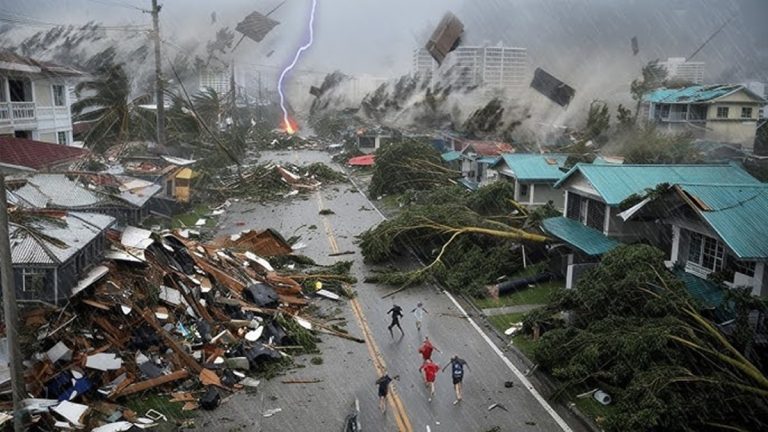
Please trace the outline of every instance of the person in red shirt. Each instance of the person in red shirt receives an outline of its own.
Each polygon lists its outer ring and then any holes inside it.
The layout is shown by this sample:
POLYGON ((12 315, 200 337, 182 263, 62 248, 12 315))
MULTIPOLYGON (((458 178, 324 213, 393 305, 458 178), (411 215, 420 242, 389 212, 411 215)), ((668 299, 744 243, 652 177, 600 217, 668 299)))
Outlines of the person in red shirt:
POLYGON ((429 387, 430 391, 430 395, 427 401, 431 402, 434 396, 435 392, 435 380, 436 376, 440 369, 440 367, 430 359, 426 359, 425 361, 419 369, 419 370, 424 372, 425 383, 429 387))
POLYGON ((428 337, 425 337, 424 341, 420 347, 419 346, 418 352, 422 355, 423 361, 431 360, 431 356, 433 351, 442 352, 432 344, 428 337))

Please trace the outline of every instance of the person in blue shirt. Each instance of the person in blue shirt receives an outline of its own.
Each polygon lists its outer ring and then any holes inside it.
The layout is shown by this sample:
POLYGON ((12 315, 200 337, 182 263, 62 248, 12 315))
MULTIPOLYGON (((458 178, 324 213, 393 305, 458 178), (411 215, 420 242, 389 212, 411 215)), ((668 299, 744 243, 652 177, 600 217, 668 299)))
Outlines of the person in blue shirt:
POLYGON ((443 372, 446 368, 451 367, 451 374, 457 399, 452 403, 455 405, 459 403, 462 399, 462 384, 464 373, 464 367, 470 369, 466 361, 458 357, 458 355, 454 355, 454 356, 450 361, 443 369, 443 372))

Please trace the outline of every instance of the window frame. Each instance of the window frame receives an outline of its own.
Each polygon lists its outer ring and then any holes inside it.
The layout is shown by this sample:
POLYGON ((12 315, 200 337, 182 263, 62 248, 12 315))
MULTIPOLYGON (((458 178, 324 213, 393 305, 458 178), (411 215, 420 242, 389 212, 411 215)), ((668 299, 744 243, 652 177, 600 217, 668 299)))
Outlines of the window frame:
POLYGON ((68 139, 67 132, 65 131, 57 131, 57 143, 61 145, 68 145, 68 139))
POLYGON ((723 243, 717 239, 695 232, 690 231, 688 255, 686 259, 688 263, 693 264, 698 267, 709 272, 716 272, 725 268, 726 262, 726 252, 723 243), (693 245, 699 243, 695 246, 693 245))
POLYGON ((716 109, 716 118, 719 119, 725 119, 729 118, 730 111, 728 106, 717 106, 716 109), (725 114, 721 116, 721 112, 725 114))
POLYGON ((22 292, 29 293, 39 293, 43 291, 45 287, 45 279, 47 275, 47 271, 44 269, 26 268, 22 268, 22 292), (32 276, 36 276, 40 278, 39 280, 40 286, 36 288, 30 288, 27 279, 32 276))
POLYGON ((750 119, 752 118, 753 108, 751 107, 741 107, 741 118, 744 119, 750 119))
POLYGON ((66 86, 59 84, 52 84, 52 88, 53 98, 52 97, 53 106, 60 107, 66 106, 66 86), (56 89, 60 89, 61 92, 59 96, 56 89), (61 99, 59 104, 57 98, 58 95, 61 99))

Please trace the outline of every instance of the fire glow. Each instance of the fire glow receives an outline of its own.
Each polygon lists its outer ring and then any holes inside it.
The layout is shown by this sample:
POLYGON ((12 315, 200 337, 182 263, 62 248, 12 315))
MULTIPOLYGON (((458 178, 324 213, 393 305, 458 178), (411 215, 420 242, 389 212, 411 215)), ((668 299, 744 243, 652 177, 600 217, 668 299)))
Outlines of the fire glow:
POLYGON ((314 41, 314 23, 317 0, 312 0, 312 4, 308 26, 309 32, 309 37, 307 42, 298 49, 292 61, 282 72, 279 78, 277 88, 280 101, 280 105, 283 115, 283 128, 287 133, 292 134, 297 130, 297 126, 294 120, 293 124, 290 119, 285 104, 284 87, 284 80, 286 76, 296 65, 302 53, 312 45, 314 41))
POLYGON ((296 121, 292 118, 289 116, 285 116, 282 122, 280 130, 281 129, 287 133, 287 134, 292 135, 298 130, 298 125, 296 121))

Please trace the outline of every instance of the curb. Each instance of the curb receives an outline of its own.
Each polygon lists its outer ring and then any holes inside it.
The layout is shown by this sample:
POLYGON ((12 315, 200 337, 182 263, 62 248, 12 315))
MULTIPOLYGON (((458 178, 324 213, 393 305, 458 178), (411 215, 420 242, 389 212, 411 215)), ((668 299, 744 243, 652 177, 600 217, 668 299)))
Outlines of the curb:
MULTIPOLYGON (((499 348, 506 352, 511 352, 527 369, 524 374, 534 377, 539 384, 550 395, 560 387, 558 382, 547 374, 537 369, 531 374, 530 371, 535 365, 527 356, 514 345, 508 343, 510 339, 487 321, 486 317, 478 307, 465 295, 460 295, 461 300, 473 311, 474 319, 481 318, 483 323, 483 327, 491 331, 489 332, 496 337, 499 348)), ((579 421, 583 426, 593 432, 603 432, 603 430, 589 417, 580 411, 576 405, 569 401, 565 404, 560 401, 556 401, 559 405, 568 409, 579 421)))

